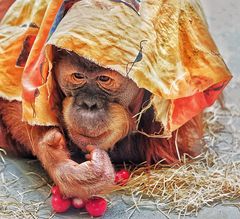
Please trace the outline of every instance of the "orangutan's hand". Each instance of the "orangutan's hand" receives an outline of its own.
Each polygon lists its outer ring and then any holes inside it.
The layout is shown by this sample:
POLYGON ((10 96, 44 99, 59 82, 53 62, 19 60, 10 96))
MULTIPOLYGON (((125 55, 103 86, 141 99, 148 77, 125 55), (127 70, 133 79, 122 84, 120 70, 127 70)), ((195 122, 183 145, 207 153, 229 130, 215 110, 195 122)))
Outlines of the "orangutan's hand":
POLYGON ((64 162, 58 164, 55 169, 53 176, 55 178, 55 182, 59 187, 63 195, 67 197, 76 197, 86 199, 93 195, 96 195, 100 193, 108 190, 114 184, 114 180, 115 174, 112 164, 108 155, 106 152, 100 149, 93 146, 87 146, 87 151, 91 153, 87 155, 88 161, 79 164, 69 159, 64 162))

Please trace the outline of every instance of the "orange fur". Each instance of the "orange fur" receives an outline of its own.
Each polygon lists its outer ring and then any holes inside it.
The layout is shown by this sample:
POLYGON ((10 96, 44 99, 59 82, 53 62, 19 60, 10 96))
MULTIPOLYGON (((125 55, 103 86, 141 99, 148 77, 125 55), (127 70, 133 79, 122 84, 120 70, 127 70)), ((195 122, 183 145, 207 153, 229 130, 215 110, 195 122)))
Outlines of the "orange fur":
POLYGON ((165 158, 166 163, 170 164, 173 163, 181 163, 181 157, 183 154, 187 154, 193 157, 198 155, 202 149, 202 145, 201 141, 203 133, 203 128, 201 120, 201 116, 199 115, 188 122, 176 131, 172 133, 172 137, 168 139, 166 138, 159 139, 157 138, 152 138, 148 139, 147 160, 149 163, 158 161, 165 158))

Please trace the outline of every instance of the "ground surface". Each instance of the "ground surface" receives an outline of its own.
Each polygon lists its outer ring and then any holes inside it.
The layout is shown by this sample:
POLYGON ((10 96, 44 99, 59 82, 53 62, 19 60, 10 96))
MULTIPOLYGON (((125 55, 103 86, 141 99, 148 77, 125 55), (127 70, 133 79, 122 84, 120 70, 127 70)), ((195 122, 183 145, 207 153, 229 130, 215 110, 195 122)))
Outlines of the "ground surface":
MULTIPOLYGON (((212 35, 227 65, 234 76, 234 78, 227 88, 225 93, 228 110, 218 110, 216 122, 225 126, 216 137, 218 143, 213 145, 213 148, 221 155, 228 151, 228 156, 225 157, 226 162, 230 160, 240 160, 240 75, 240 5, 239 0, 202 0, 203 5, 212 35)), ((85 214, 79 214, 80 211, 72 210, 66 214, 58 215, 53 215, 51 211, 49 195, 50 187, 49 183, 51 183, 48 178, 44 173, 38 161, 28 160, 24 160, 9 158, 2 156, 4 160, 0 160, 0 219, 15 218, 53 218, 57 219, 64 218, 69 218, 73 219, 82 218, 90 218, 85 214)), ((131 215, 131 218, 146 218, 150 219, 159 218, 159 219, 167 217, 155 209, 142 209, 141 212, 135 211, 133 215, 131 211, 126 211, 130 206, 127 198, 116 196, 110 197, 111 202, 109 209, 103 218, 127 218, 131 215)), ((199 213, 197 217, 186 217, 193 218, 203 219, 208 218, 215 219, 235 219, 240 218, 240 212, 237 207, 220 204, 214 207, 204 207, 199 213)), ((178 215, 170 214, 168 218, 178 218, 178 215)))

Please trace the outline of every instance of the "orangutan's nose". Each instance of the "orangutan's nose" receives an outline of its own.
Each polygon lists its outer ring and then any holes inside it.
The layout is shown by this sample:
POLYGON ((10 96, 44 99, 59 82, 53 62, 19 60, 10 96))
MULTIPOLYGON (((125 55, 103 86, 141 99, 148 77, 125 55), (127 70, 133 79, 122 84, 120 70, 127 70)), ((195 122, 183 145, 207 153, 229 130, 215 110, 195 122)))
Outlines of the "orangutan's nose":
POLYGON ((104 104, 102 99, 92 96, 93 97, 86 97, 82 100, 80 102, 79 100, 77 104, 79 108, 79 109, 87 111, 91 111, 91 112, 100 110, 101 109, 102 109, 104 104))
POLYGON ((98 110, 99 108, 99 103, 98 105, 97 101, 91 100, 86 100, 82 101, 82 102, 80 106, 81 108, 86 110, 93 111, 98 110))

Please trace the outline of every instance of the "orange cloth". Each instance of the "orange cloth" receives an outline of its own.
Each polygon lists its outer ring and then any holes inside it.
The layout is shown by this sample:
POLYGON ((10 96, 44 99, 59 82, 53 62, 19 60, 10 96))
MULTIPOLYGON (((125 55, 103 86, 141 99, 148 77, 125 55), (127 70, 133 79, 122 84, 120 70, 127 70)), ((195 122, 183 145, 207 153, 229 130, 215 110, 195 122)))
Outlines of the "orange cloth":
POLYGON ((1 96, 10 100, 21 100, 22 89, 21 82, 23 67, 19 66, 16 66, 16 63, 22 50, 25 39, 29 36, 36 36, 41 25, 42 18, 46 10, 47 4, 46 0, 41 0, 37 1, 33 0, 27 1, 15 1, 6 14, 0 23, 0 96, 1 96))
MULTIPOLYGON (((26 64, 22 78, 23 110, 23 119, 31 124, 58 125, 54 110, 54 85, 51 74, 52 62, 52 45, 72 51, 83 57, 91 60, 102 66, 113 69, 135 81, 139 87, 149 90, 152 94, 151 103, 155 110, 155 119, 163 124, 166 133, 174 131, 215 101, 219 94, 231 78, 230 74, 210 35, 198 1, 176 0, 146 0, 141 3, 139 14, 134 10, 126 5, 118 2, 93 0, 94 1, 82 0, 74 4, 58 25, 55 31, 47 41, 47 37, 56 15, 63 2, 59 0, 48 2, 46 10, 46 1, 40 1, 45 3, 45 12, 41 14, 42 21, 34 44, 26 64)), ((5 63, 0 53, 1 80, 11 81, 11 78, 18 78, 15 74, 7 74, 5 63)), ((17 82, 18 93, 14 95, 0 84, 0 95, 10 99, 19 99, 20 87, 17 82)), ((4 22, 12 15, 10 11, 2 22, 2 26, 11 29, 19 29, 19 25, 4 22)), ((9 60, 9 64, 14 71, 13 66, 21 48, 17 48, 9 60)), ((11 43, 13 47, 22 43, 15 37, 11 43)), ((0 40, 0 52, 5 50, 0 40)), ((9 35, 5 34, 5 39, 13 37, 9 35)), ((14 83, 9 90, 14 90, 14 83)), ((17 76, 21 76, 20 69, 17 76)), ((3 30, 0 29, 0 36, 3 30)))

